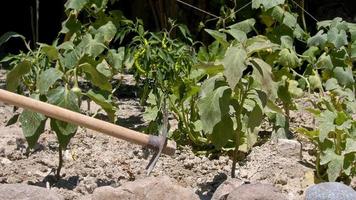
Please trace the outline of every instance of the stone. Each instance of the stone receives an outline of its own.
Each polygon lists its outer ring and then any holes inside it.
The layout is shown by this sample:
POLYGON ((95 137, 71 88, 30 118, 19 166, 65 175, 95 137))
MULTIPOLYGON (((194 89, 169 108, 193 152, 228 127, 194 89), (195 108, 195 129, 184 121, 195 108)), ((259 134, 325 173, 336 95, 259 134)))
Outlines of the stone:
POLYGON ((298 141, 294 140, 282 139, 278 139, 277 148, 278 153, 285 158, 289 158, 300 159, 301 155, 301 145, 298 141))
POLYGON ((306 190, 305 196, 305 200, 355 200, 356 198, 356 192, 352 188, 345 185, 341 183, 335 182, 325 182, 327 183, 322 183, 311 186, 306 190))
POLYGON ((63 200, 63 197, 62 197, 53 191, 45 188, 34 186, 22 184, 1 184, 0 187, 0 200, 40 200, 38 199, 45 200, 63 200))
POLYGON ((285 196, 283 195, 279 189, 269 184, 263 184, 258 183, 254 184, 245 184, 240 186, 236 188, 227 196, 227 200, 287 200, 285 196))
POLYGON ((213 195, 211 200, 225 200, 229 194, 233 191, 233 189, 238 187, 244 184, 243 180, 235 179, 229 177, 229 178, 222 183, 216 190, 213 195))
POLYGON ((164 176, 165 177, 150 177, 130 182, 125 183, 119 187, 115 188, 108 186, 100 187, 96 189, 91 197, 92 200, 105 200, 128 199, 143 199, 151 200, 149 199, 162 200, 167 200, 165 199, 176 200, 185 199, 198 200, 199 198, 192 189, 185 188, 179 185, 172 179, 168 177, 164 176))

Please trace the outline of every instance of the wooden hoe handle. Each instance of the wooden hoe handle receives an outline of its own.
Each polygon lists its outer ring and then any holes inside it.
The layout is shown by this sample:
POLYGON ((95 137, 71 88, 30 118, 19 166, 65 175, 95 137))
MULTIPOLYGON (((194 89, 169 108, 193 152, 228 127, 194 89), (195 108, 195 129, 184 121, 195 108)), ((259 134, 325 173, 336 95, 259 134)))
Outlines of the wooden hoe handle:
MULTIPOLYGON (((81 126, 121 139, 153 149, 158 149, 161 141, 161 138, 157 136, 144 134, 130 129, 126 128, 107 122, 94 118, 57 106, 53 105, 20 95, 0 89, 0 101, 9 104, 43 114, 50 117, 63 121, 81 126)), ((176 142, 168 140, 162 152, 163 153, 169 155, 174 155, 176 148, 176 142)))

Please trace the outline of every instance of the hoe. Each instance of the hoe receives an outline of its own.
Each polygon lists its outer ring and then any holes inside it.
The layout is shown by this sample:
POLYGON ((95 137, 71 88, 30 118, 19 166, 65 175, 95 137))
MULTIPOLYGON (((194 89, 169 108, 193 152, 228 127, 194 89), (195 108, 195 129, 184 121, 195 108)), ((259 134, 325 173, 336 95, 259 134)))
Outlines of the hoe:
POLYGON ((156 151, 146 169, 148 175, 152 171, 161 153, 169 155, 174 155, 176 148, 176 143, 173 141, 167 140, 167 126, 168 122, 166 110, 165 112, 163 128, 161 136, 148 135, 123 127, 104 121, 94 118, 57 106, 53 105, 20 95, 0 89, 0 101, 9 104, 26 109, 43 114, 49 117, 77 125, 124 140, 156 150, 156 151))

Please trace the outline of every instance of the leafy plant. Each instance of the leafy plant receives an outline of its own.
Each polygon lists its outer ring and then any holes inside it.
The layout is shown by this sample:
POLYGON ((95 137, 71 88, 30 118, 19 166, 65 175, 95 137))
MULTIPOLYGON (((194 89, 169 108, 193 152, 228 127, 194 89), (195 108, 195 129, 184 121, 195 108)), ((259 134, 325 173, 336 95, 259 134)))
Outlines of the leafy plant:
POLYGON ((356 153, 356 123, 353 115, 356 113, 356 105, 354 92, 348 88, 346 89, 339 85, 336 79, 332 78, 325 83, 325 85, 328 95, 321 97, 318 102, 314 103, 314 107, 309 109, 310 112, 315 115, 319 127, 312 130, 301 128, 297 130, 305 135, 313 142, 316 147, 316 172, 318 178, 322 180, 334 181, 343 179, 349 181, 349 177, 353 177, 356 173, 356 161, 355 157, 356 153))
POLYGON ((170 21, 171 25, 170 30, 160 32, 156 33, 144 31, 143 26, 139 24, 136 30, 137 36, 134 37, 132 42, 134 59, 134 66, 135 76, 139 84, 143 86, 141 98, 141 103, 147 105, 144 118, 150 122, 147 132, 156 133, 161 123, 164 108, 163 107, 165 100, 167 103, 168 109, 179 122, 178 129, 174 132, 172 137, 181 143, 190 142, 198 145, 201 141, 201 137, 199 132, 195 123, 198 118, 196 103, 200 88, 197 84, 203 74, 191 69, 196 62, 194 49, 188 44, 177 38, 173 38, 173 33, 178 34, 187 42, 191 43, 190 33, 185 27, 174 23, 174 21, 170 21))
MULTIPOLYGON (((118 11, 112 11, 108 14, 105 13, 106 6, 108 1, 89 1, 68 0, 65 6, 68 18, 63 22, 63 26, 61 32, 64 36, 63 42, 59 42, 62 35, 51 45, 43 44, 39 44, 38 49, 33 50, 29 49, 29 52, 7 57, 3 61, 9 62, 14 67, 7 75, 7 89, 11 91, 27 94, 32 98, 43 101, 78 112, 83 97, 89 98, 97 104, 106 112, 108 117, 111 121, 115 121, 116 104, 114 103, 112 94, 115 89, 112 85, 110 81, 114 75, 121 71, 125 60, 125 48, 110 49, 110 44, 115 41, 115 38, 122 40, 124 36, 129 30, 129 21, 121 22, 125 20, 118 11), (87 91, 87 88, 80 88, 80 81, 85 80, 90 82, 94 88, 87 91), (83 23, 80 19, 82 14, 92 18, 89 24, 83 23), (128 28, 121 32, 117 30, 122 25, 128 28)), ((48 117, 24 109, 19 118, 22 125, 23 132, 29 144, 29 148, 33 148, 39 137, 44 131, 46 121, 48 117)), ((59 164, 56 176, 60 178, 60 171, 63 162, 62 157, 62 150, 66 148, 70 140, 75 134, 77 130, 77 126, 54 119, 50 119, 51 129, 56 133, 59 143, 59 164)))
MULTIPOLYGON (((279 45, 273 43, 265 37, 259 35, 251 38, 247 38, 247 34, 252 31, 255 21, 252 19, 238 23, 220 31, 207 30, 216 40, 222 47, 225 54, 209 66, 205 65, 201 66, 210 77, 203 83, 198 103, 199 113, 203 131, 208 135, 208 141, 212 142, 218 149, 225 148, 229 148, 234 149, 232 172, 232 176, 235 177, 235 169, 239 151, 247 152, 256 142, 258 129, 264 116, 264 112, 267 105, 273 105, 273 99, 277 96, 275 83, 272 76, 272 67, 263 60, 264 56, 269 54, 279 49, 279 45), (234 39, 228 42, 227 34, 234 39)), ((204 57, 209 57, 209 54, 203 49, 201 50, 206 52, 204 57)))

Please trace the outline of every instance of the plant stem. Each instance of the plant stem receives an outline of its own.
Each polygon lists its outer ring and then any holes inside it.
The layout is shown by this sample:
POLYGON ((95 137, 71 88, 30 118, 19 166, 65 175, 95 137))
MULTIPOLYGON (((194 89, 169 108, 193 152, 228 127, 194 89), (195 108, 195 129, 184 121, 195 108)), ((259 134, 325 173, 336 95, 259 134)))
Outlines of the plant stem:
POLYGON ((63 158, 62 151, 62 147, 63 146, 59 145, 59 162, 58 167, 56 171, 56 178, 59 179, 60 179, 61 175, 60 177, 60 172, 63 165, 63 158))

